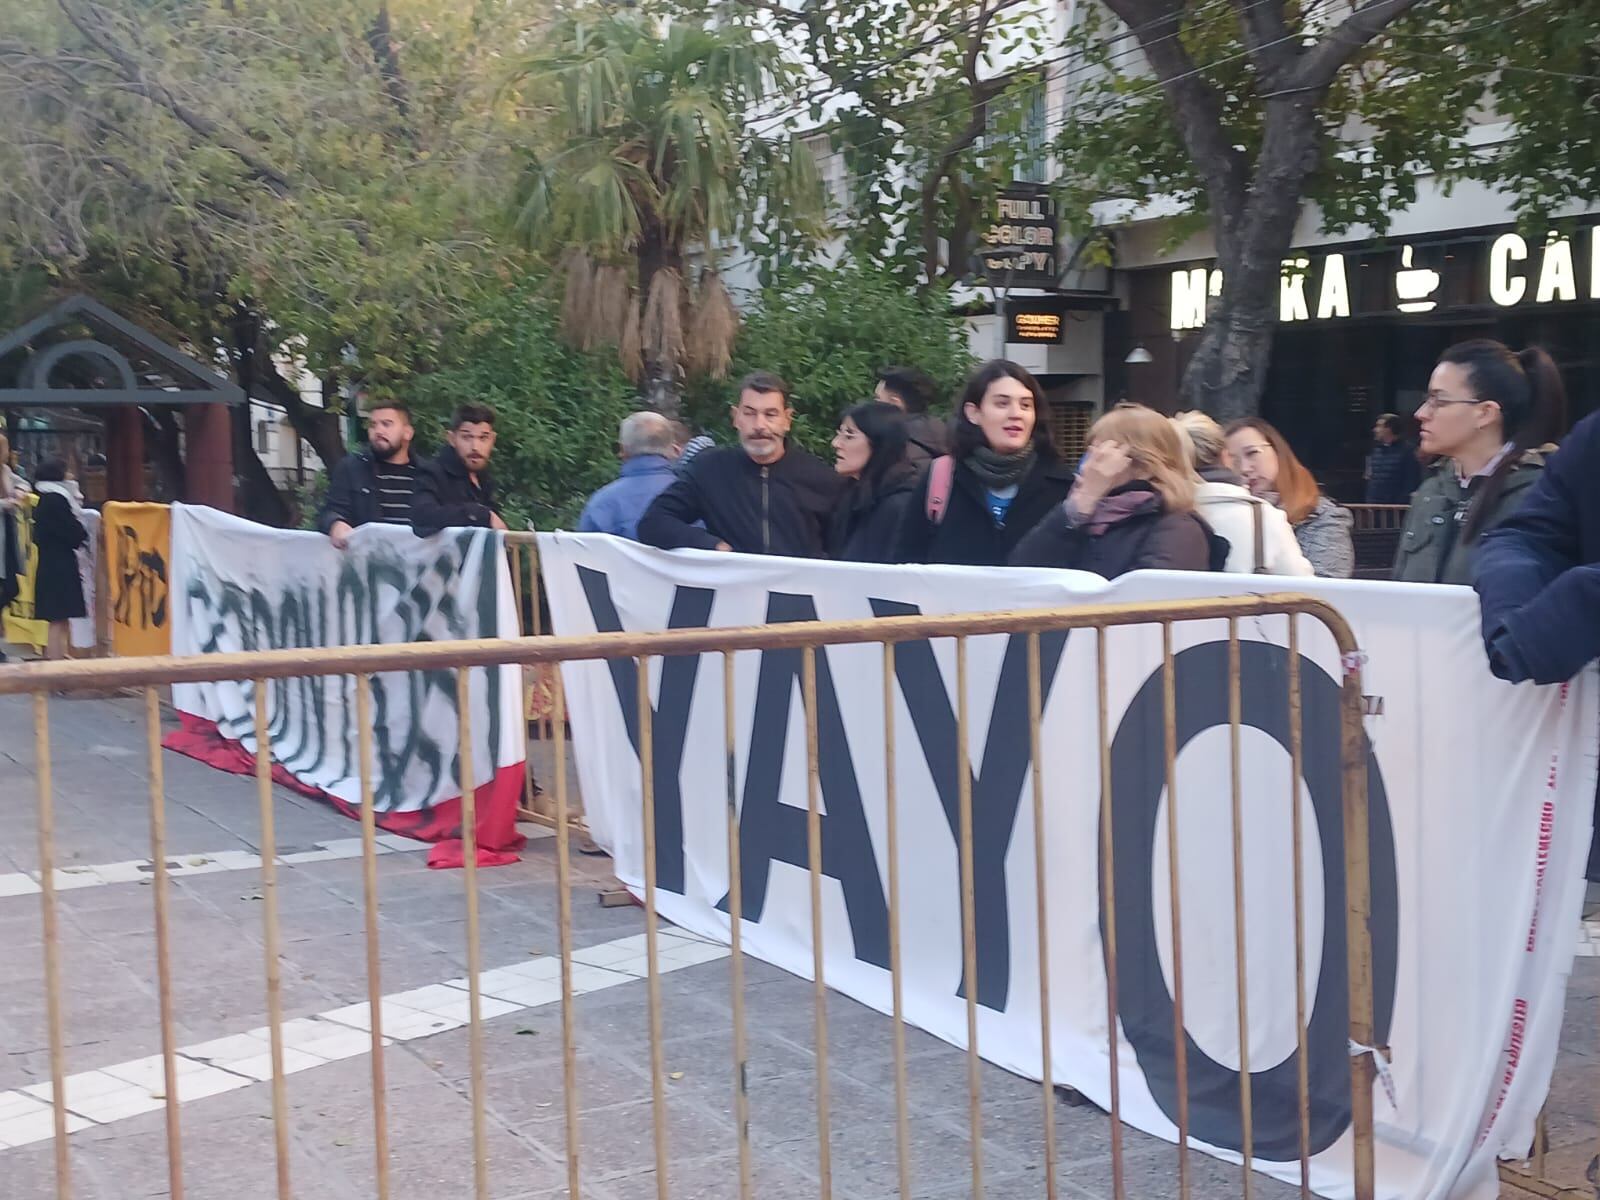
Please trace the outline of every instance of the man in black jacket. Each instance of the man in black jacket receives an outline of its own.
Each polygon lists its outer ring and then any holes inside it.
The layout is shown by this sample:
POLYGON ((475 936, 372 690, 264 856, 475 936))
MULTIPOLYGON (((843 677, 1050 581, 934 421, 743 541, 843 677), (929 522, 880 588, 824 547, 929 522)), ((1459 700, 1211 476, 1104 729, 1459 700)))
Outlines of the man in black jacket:
POLYGON ((319 513, 318 527, 338 549, 344 549, 354 528, 375 523, 410 525, 418 467, 410 452, 414 433, 409 407, 397 401, 376 402, 367 415, 368 451, 348 454, 330 471, 328 491, 319 513))
POLYGON ((430 536, 447 527, 486 527, 501 530, 507 529, 497 510, 494 482, 488 468, 495 441, 495 411, 487 405, 469 403, 459 406, 452 416, 444 449, 420 470, 412 523, 418 536, 430 536))
POLYGON ((937 399, 938 386, 926 372, 914 367, 890 366, 880 370, 874 396, 880 401, 895 405, 907 414, 907 461, 916 469, 921 469, 934 459, 948 453, 950 449, 949 423, 928 411, 937 399))
POLYGON ((639 522, 639 537, 644 543, 666 549, 693 548, 810 558, 826 557, 826 533, 843 487, 842 477, 820 460, 787 442, 793 416, 788 400, 789 386, 772 372, 755 372, 742 381, 731 417, 741 445, 706 450, 697 455, 685 473, 655 499, 639 522))

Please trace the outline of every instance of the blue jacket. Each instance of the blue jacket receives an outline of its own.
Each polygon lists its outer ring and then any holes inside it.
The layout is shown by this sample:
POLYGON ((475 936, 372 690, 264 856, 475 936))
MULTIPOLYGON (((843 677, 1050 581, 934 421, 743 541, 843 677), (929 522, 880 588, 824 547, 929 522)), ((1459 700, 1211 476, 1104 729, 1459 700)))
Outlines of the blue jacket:
POLYGON ((596 491, 585 505, 579 520, 578 531, 607 533, 637 541, 640 517, 660 493, 678 477, 671 460, 659 455, 642 455, 623 461, 618 479, 596 491))
POLYGON ((1505 522, 1483 535, 1477 558, 1473 582, 1481 600, 1484 639, 1495 675, 1513 682, 1529 680, 1544 684, 1565 682, 1600 655, 1600 413, 1581 420, 1551 459, 1519 508, 1505 522))

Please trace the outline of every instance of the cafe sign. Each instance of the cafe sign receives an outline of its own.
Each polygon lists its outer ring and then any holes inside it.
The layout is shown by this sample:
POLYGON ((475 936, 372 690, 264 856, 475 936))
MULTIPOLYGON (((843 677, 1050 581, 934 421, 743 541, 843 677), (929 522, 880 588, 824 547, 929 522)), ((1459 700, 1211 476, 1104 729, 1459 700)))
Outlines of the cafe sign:
MULTIPOLYGON (((1279 320, 1284 323, 1336 320, 1389 313, 1416 314, 1463 308, 1519 308, 1600 300, 1600 224, 1571 236, 1551 237, 1541 243, 1513 232, 1486 239, 1401 245, 1398 249, 1338 251, 1318 256, 1300 255, 1284 260, 1279 292, 1279 320)), ((1177 268, 1171 275, 1170 327, 1175 333, 1205 326, 1208 300, 1221 293, 1222 273, 1212 266, 1177 268)))

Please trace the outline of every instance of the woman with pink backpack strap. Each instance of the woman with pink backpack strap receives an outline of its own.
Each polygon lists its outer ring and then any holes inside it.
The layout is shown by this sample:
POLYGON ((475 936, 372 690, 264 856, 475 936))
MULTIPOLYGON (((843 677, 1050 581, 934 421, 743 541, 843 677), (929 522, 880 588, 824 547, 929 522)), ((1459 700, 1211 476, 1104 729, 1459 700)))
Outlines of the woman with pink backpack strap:
POLYGON ((1055 458, 1042 417, 1045 401, 1042 388, 1029 372, 1009 360, 992 360, 972 372, 953 416, 952 453, 932 460, 908 506, 896 540, 896 562, 993 566, 1004 565, 1023 536, 1065 500, 1073 483, 1073 471, 1055 458))

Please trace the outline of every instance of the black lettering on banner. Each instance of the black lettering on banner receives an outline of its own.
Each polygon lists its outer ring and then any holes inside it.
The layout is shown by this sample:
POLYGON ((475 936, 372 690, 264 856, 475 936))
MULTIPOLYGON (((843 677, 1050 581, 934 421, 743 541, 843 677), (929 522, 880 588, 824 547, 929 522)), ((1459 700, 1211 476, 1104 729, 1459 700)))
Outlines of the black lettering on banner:
MULTIPOLYGON (((1155 1100, 1174 1122, 1178 1113, 1172 1002, 1158 956, 1152 893, 1153 848, 1166 833, 1157 813, 1165 787, 1163 685, 1159 669, 1146 680, 1122 719, 1112 744, 1113 820, 1120 1021, 1155 1100)), ((1321 1153, 1336 1142, 1351 1125, 1351 1071, 1348 1047, 1348 981, 1339 684, 1302 655, 1304 778, 1321 843, 1324 921, 1319 973, 1306 1034, 1310 1089, 1310 1153, 1321 1153)), ((1398 952, 1398 903, 1393 834, 1383 780, 1375 754, 1367 747, 1375 1027, 1378 1045, 1386 1044, 1394 1005, 1398 952)), ((1191 1135, 1214 1146, 1242 1151, 1239 1071, 1214 1061, 1186 1033, 1191 1135)), ((1251 1071, 1254 1156, 1267 1161, 1288 1162, 1299 1158, 1298 1051, 1275 1065, 1251 1071)), ((1226 725, 1227 642, 1212 642, 1184 650, 1175 657, 1177 748, 1215 726, 1226 725)), ((1240 644, 1242 722, 1290 749, 1286 647, 1256 642, 1240 644)), ((1180 787, 1180 803, 1187 803, 1199 781, 1187 775, 1180 787)), ((1228 787, 1225 774, 1214 786, 1228 787)))
MULTIPOLYGON (((499 536, 464 531, 441 542, 441 555, 421 572, 376 549, 361 560, 343 560, 330 603, 327 588, 285 583, 276 594, 220 579, 210 569, 198 569, 187 585, 185 600, 199 651, 307 648, 471 637, 497 628, 499 536), (468 622, 455 596, 458 580, 480 538, 475 625, 468 622)), ((444 750, 457 742, 454 722, 441 743, 420 719, 426 704, 437 698, 454 713, 457 696, 453 669, 378 674, 372 678, 377 756, 373 803, 380 812, 403 807, 416 795, 434 795, 445 781, 459 778, 459 749, 448 761, 444 750), (408 772, 419 762, 426 776, 408 781, 408 772)), ((342 778, 355 774, 352 740, 330 726, 330 707, 341 712, 345 730, 354 719, 353 684, 349 679, 303 678, 268 681, 269 736, 275 759, 294 775, 318 775, 333 770, 342 778)), ((486 669, 488 720, 482 724, 484 763, 496 763, 501 730, 499 669, 486 669)), ((241 684, 242 711, 218 720, 221 733, 232 740, 254 739, 253 685, 241 684)))
MULTIPOLYGON (((657 706, 652 708, 652 740, 658 887, 682 896, 685 890, 684 845, 680 772, 700 655, 663 657, 657 706)), ((630 657, 607 660, 629 741, 637 758, 640 748, 636 661, 630 657)), ((576 568, 597 632, 621 632, 623 627, 610 593, 608 575, 580 565, 576 568)), ((705 588, 675 587, 667 629, 702 628, 708 624, 715 592, 705 588)))
POLYGON ((166 624, 168 600, 168 579, 166 563, 159 547, 144 548, 140 545, 136 526, 123 524, 115 527, 116 548, 113 565, 107 575, 119 581, 111 616, 113 623, 146 629, 161 628, 166 624))
MULTIPOLYGON (((779 861, 809 871, 807 809, 784 803, 780 797, 790 711, 801 675, 802 650, 769 650, 762 653, 739 824, 743 916, 752 923, 761 921, 772 862, 779 861)), ((857 959, 887 969, 889 965, 888 909, 825 649, 815 650, 818 758, 822 807, 820 872, 840 882, 857 959)), ((814 601, 810 596, 769 592, 767 623, 817 621, 814 601)), ((717 906, 727 911, 726 895, 717 906)))
MULTIPOLYGON (((997 683, 981 767, 972 779, 974 914, 979 1004, 999 1012, 1006 1011, 1010 977, 1010 934, 1005 865, 1031 757, 1027 699, 1027 636, 1011 635, 1008 640, 997 683)), ((895 651, 896 675, 959 854, 959 800, 957 719, 930 642, 901 643, 895 651)), ((1068 630, 1040 634, 1041 702, 1048 702, 1051 686, 1067 642, 1068 630)), ((921 614, 917 606, 875 599, 870 602, 876 617, 921 614)))

